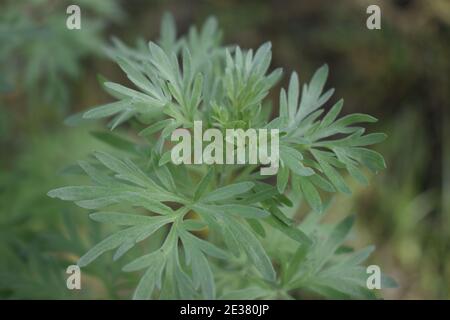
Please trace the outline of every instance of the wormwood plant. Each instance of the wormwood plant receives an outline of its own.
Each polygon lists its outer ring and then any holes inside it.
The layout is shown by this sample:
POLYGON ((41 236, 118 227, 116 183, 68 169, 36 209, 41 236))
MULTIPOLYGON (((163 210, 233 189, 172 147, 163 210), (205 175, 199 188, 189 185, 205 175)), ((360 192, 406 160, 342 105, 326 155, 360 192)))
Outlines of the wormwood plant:
MULTIPOLYGON (((266 97, 283 73, 279 68, 268 73, 271 60, 271 44, 266 43, 256 50, 244 50, 237 46, 221 46, 221 33, 214 18, 208 19, 200 31, 193 26, 185 37, 177 37, 173 17, 164 15, 159 41, 133 49, 116 40, 109 53, 126 74, 132 86, 101 80, 105 88, 117 101, 88 110, 83 117, 89 119, 112 118, 109 124, 111 130, 126 122, 133 132, 137 129, 140 138, 132 140, 105 132, 97 136, 117 148, 117 155, 98 151, 88 160, 80 161, 79 165, 92 180, 90 185, 64 187, 50 191, 48 196, 70 201, 91 211, 90 217, 93 221, 118 226, 115 232, 94 246, 79 259, 78 266, 85 267, 107 251, 114 250, 113 260, 128 259, 123 268, 125 272, 143 271, 142 276, 134 291, 134 299, 163 298, 295 298, 305 291, 312 291, 327 297, 365 298, 375 296, 366 287, 367 274, 361 264, 374 248, 352 252, 342 245, 351 227, 353 218, 349 217, 334 226, 321 224, 327 202, 322 201, 321 192, 351 192, 343 176, 346 172, 360 183, 367 184, 362 168, 375 172, 385 167, 383 156, 365 147, 382 141, 386 136, 381 133, 365 134, 365 129, 359 124, 376 122, 376 118, 363 114, 352 114, 338 118, 344 102, 339 99, 327 113, 323 107, 333 94, 333 89, 324 90, 329 68, 325 65, 317 70, 310 81, 301 87, 296 72, 291 75, 287 90, 282 89, 279 98, 279 115, 269 122, 271 104, 266 97), (177 127, 192 130, 194 120, 202 120, 205 128, 257 128, 280 129, 280 169, 275 177, 259 175, 258 165, 175 165, 170 162, 170 135, 177 127), (312 210, 300 223, 294 222, 294 216, 303 198, 312 210), (148 245, 157 243, 157 249, 150 250, 148 245)), ((392 284, 389 278, 383 277, 383 286, 392 284)))

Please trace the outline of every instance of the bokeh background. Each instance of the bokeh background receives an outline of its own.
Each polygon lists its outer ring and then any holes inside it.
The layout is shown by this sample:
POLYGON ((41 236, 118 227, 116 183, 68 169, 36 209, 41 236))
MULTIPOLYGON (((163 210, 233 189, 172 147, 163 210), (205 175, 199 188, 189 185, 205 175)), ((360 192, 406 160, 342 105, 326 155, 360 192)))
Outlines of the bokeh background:
MULTIPOLYGON (((120 69, 102 51, 114 35, 132 46, 139 39, 155 39, 158 35, 161 16, 167 10, 174 14, 180 34, 186 32, 191 24, 201 25, 207 16, 216 16, 224 33, 224 42, 250 48, 271 40, 273 47, 273 65, 283 67, 285 76, 272 95, 276 105, 279 87, 286 86, 289 74, 295 69, 305 82, 323 62, 330 65, 329 85, 336 88, 335 97, 345 98, 344 113, 367 112, 380 120, 369 129, 388 133, 389 138, 376 148, 386 157, 388 169, 371 178, 370 187, 353 186, 355 191, 351 196, 337 196, 330 209, 336 216, 357 213, 357 228, 353 241, 358 248, 372 243, 378 247, 370 261, 397 280, 399 287, 382 292, 385 299, 450 299, 450 151, 448 121, 450 97, 450 0, 389 0, 241 1, 235 0, 185 1, 41 0, 15 1, 3 0, 0 4, 0 169, 0 298, 70 298, 75 296, 65 288, 65 267, 87 249, 90 242, 101 238, 101 230, 89 222, 85 212, 46 196, 47 191, 76 179, 66 167, 96 149, 105 149, 106 145, 98 137, 101 124, 93 123, 77 127, 69 116, 98 104, 110 101, 97 82, 98 73, 119 81, 125 81, 120 69), (79 4, 82 12, 82 29, 77 31, 66 30, 66 9, 69 4, 79 4), (382 12, 382 30, 366 29, 366 7, 371 4, 380 5, 382 12)), ((121 271, 106 261, 101 260, 88 276, 95 290, 77 298, 126 298, 126 280, 114 276, 121 271)))

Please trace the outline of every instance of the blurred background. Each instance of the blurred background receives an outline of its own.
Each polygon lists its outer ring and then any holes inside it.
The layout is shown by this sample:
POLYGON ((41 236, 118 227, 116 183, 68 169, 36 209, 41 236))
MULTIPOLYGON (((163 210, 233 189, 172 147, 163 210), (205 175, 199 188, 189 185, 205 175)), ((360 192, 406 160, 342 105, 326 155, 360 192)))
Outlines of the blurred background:
MULTIPOLYGON (((119 68, 105 56, 103 48, 115 36, 132 46, 140 38, 148 40, 158 38, 160 20, 164 11, 171 11, 175 17, 180 35, 192 24, 201 25, 207 16, 215 15, 224 33, 224 43, 251 48, 270 40, 273 45, 273 66, 283 66, 285 76, 272 95, 276 107, 279 88, 287 85, 289 74, 296 69, 302 82, 308 80, 316 68, 326 62, 330 68, 328 86, 336 87, 335 100, 344 97, 344 113, 360 112, 371 114, 380 120, 368 130, 385 132, 390 137, 376 148, 386 157, 388 169, 372 177, 369 187, 355 186, 352 196, 338 196, 330 209, 339 216, 357 212, 357 229, 353 240, 356 248, 375 243, 377 249, 369 261, 397 280, 399 287, 382 292, 385 299, 450 299, 450 151, 448 122, 450 95, 450 0, 388 0, 242 1, 234 0, 186 1, 40 0, 16 1, 2 0, 0 6, 0 167, 0 298, 70 298, 74 295, 65 288, 65 268, 87 249, 90 243, 101 238, 101 231, 88 221, 86 212, 46 196, 47 190, 74 182, 74 177, 64 168, 96 149, 107 148, 95 132, 101 129, 101 124, 94 123, 78 128, 69 116, 98 104, 111 101, 97 82, 98 73, 121 82, 126 80, 119 68), (68 30, 66 9, 69 4, 79 4, 82 16, 82 30, 68 30), (366 8, 371 4, 379 4, 382 14, 381 30, 368 30, 366 8), (80 237, 79 228, 86 230, 80 237)), ((119 284, 114 275, 121 271, 112 264, 101 260, 89 281, 98 282, 97 289, 82 298, 108 298, 127 297, 111 287, 127 287, 126 282, 134 279, 121 279, 119 284), (102 268, 110 270, 105 276, 102 268)))

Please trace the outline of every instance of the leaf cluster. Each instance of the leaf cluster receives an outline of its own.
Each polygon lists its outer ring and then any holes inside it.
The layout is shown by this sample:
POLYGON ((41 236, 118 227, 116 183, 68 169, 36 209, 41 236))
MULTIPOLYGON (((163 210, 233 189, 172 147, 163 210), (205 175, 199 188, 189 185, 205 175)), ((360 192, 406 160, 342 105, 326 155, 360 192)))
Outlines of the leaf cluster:
POLYGON ((86 266, 108 251, 114 250, 113 260, 122 259, 131 249, 146 248, 141 242, 155 243, 154 236, 159 233, 164 235, 155 249, 127 262, 122 269, 126 272, 144 271, 134 293, 134 299, 163 298, 203 298, 230 297, 234 289, 224 292, 217 282, 229 273, 236 283, 242 270, 250 270, 260 287, 243 282, 246 287, 237 289, 237 297, 249 297, 248 293, 260 292, 257 297, 270 297, 273 293, 307 289, 328 297, 342 295, 356 298, 366 296, 363 267, 359 265, 371 252, 371 248, 337 260, 336 254, 351 226, 351 217, 320 237, 306 227, 311 218, 317 226, 324 210, 321 191, 351 193, 344 177, 345 172, 361 183, 368 183, 364 173, 365 168, 375 172, 385 167, 382 156, 366 147, 384 140, 385 135, 377 133, 366 134, 361 124, 375 122, 375 118, 360 113, 338 117, 343 105, 343 100, 337 101, 327 113, 324 107, 333 94, 333 89, 324 90, 328 72, 328 66, 321 67, 301 90, 297 74, 293 72, 287 89, 282 89, 279 98, 279 115, 269 122, 271 102, 266 97, 282 75, 281 68, 270 71, 271 43, 264 44, 255 51, 221 44, 221 33, 214 18, 209 18, 201 28, 192 27, 185 36, 177 37, 175 24, 171 15, 165 15, 162 22, 160 39, 156 42, 140 43, 137 48, 130 48, 118 40, 108 52, 128 77, 130 84, 122 84, 100 78, 104 88, 116 101, 93 108, 82 115, 87 119, 111 118, 108 126, 112 130, 122 126, 137 130, 139 138, 132 141, 111 133, 97 133, 96 137, 117 148, 117 154, 95 152, 93 158, 78 163, 92 182, 88 185, 63 187, 48 192, 49 196, 68 201, 91 211, 90 218, 95 221, 116 226, 118 230, 94 246, 78 260, 79 266, 86 266), (169 135, 177 128, 192 129, 195 120, 202 120, 206 128, 266 128, 279 130, 281 166, 274 183, 259 174, 256 165, 206 165, 176 166, 170 163, 169 135), (286 214, 298 205, 300 195, 313 210, 299 227, 294 222, 294 215, 286 214), (275 242, 267 241, 274 233, 284 237, 286 247, 277 254, 275 242), (286 249, 290 254, 280 256, 286 249))

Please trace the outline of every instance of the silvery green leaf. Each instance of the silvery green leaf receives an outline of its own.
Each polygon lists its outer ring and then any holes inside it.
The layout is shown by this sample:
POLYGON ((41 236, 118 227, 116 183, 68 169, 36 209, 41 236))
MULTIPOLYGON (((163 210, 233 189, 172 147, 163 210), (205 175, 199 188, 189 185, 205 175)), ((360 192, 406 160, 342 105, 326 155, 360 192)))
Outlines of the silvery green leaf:
POLYGON ((223 187, 210 192, 203 196, 200 200, 203 202, 213 202, 220 201, 233 198, 238 195, 242 194, 252 189, 254 185, 252 182, 242 182, 223 187))

